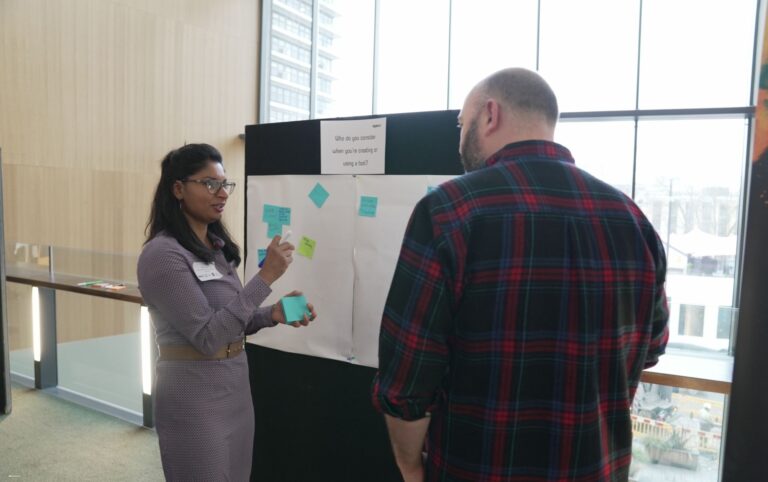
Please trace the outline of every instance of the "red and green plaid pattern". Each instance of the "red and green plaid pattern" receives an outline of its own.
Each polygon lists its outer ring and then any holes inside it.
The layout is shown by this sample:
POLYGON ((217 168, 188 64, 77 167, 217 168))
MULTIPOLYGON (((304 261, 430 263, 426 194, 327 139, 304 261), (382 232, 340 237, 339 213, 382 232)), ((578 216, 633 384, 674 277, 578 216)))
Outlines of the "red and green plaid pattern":
POLYGON ((373 389, 374 405, 382 412, 408 420, 432 416, 427 441, 427 480, 481 481, 626 481, 631 455, 630 407, 642 370, 656 363, 666 346, 668 312, 664 287, 666 263, 662 242, 640 210, 626 195, 576 167, 569 151, 555 142, 528 141, 509 145, 489 159, 486 167, 445 183, 418 203, 410 219, 383 315, 379 351, 380 365, 373 389))

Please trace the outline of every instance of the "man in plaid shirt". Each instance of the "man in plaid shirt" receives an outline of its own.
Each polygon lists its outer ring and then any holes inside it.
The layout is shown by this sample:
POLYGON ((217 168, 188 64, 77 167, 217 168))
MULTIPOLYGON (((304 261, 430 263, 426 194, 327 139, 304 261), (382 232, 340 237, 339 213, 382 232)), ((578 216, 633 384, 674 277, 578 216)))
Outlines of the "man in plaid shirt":
POLYGON ((412 213, 384 311, 380 335, 379 371, 373 383, 373 404, 384 413, 397 462, 406 481, 627 481, 632 441, 630 407, 642 370, 656 363, 668 340, 664 249, 656 232, 633 201, 617 190, 576 167, 569 151, 552 141, 558 114, 556 96, 539 74, 523 69, 507 69, 487 77, 469 93, 458 119, 461 130, 460 152, 467 174, 445 183, 422 199, 412 213))

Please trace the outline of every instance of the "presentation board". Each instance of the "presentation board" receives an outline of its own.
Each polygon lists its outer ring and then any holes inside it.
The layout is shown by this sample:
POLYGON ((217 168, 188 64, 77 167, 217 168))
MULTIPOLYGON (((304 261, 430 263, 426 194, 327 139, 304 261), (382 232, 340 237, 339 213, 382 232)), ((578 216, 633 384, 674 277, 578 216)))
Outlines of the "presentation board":
POLYGON ((293 290, 300 290, 316 307, 320 317, 308 327, 299 329, 284 325, 261 331, 247 339, 251 343, 292 353, 315 356, 376 368, 378 360, 378 336, 382 313, 407 223, 414 206, 431 189, 463 172, 458 155, 457 110, 247 126, 246 131, 246 244, 245 280, 259 272, 258 264, 273 235, 291 232, 291 243, 297 246, 293 262, 286 273, 272 285, 273 292, 266 303, 272 303, 293 290), (326 172, 330 153, 335 156, 331 175, 326 172), (351 174, 355 172, 369 172, 373 164, 381 174, 351 174), (355 171, 359 164, 365 170, 355 171), (345 163, 344 152, 350 155, 345 163))
POLYGON ((270 330, 263 330, 249 338, 250 342, 290 352, 348 361, 373 367, 377 365, 379 327, 386 297, 394 271, 404 232, 413 207, 428 191, 451 177, 423 175, 282 175, 278 176, 250 176, 247 181, 247 209, 250 215, 247 227, 248 253, 245 270, 246 280, 255 275, 264 250, 274 234, 284 234, 290 229, 292 243, 298 247, 291 265, 285 275, 273 284, 273 293, 266 302, 273 303, 294 289, 300 290, 316 306, 320 316, 317 322, 299 330, 283 325, 270 330), (272 233, 264 215, 274 205, 291 213, 284 219, 290 223, 279 226, 279 232, 272 233), (322 204, 310 196, 319 188, 328 195, 322 204), (311 250, 301 248, 312 245, 311 250))

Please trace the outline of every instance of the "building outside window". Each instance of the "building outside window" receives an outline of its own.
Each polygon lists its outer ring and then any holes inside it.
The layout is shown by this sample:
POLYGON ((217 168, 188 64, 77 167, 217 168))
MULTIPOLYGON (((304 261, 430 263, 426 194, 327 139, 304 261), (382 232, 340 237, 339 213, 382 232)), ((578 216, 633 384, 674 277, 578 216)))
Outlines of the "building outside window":
POLYGON ((678 334, 681 335, 700 337, 704 335, 704 317, 705 307, 700 305, 694 305, 680 304, 680 313, 678 327, 678 334))

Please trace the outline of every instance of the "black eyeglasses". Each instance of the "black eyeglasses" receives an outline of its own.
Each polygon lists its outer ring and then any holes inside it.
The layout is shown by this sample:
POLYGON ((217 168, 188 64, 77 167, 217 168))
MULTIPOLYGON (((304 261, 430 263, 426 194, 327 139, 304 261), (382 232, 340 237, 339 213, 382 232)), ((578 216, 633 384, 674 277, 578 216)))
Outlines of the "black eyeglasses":
POLYGON ((185 179, 180 182, 193 182, 204 185, 206 187, 210 194, 216 194, 222 189, 228 194, 232 193, 235 187, 236 183, 234 182, 224 180, 206 179, 201 180, 197 179, 185 179))

